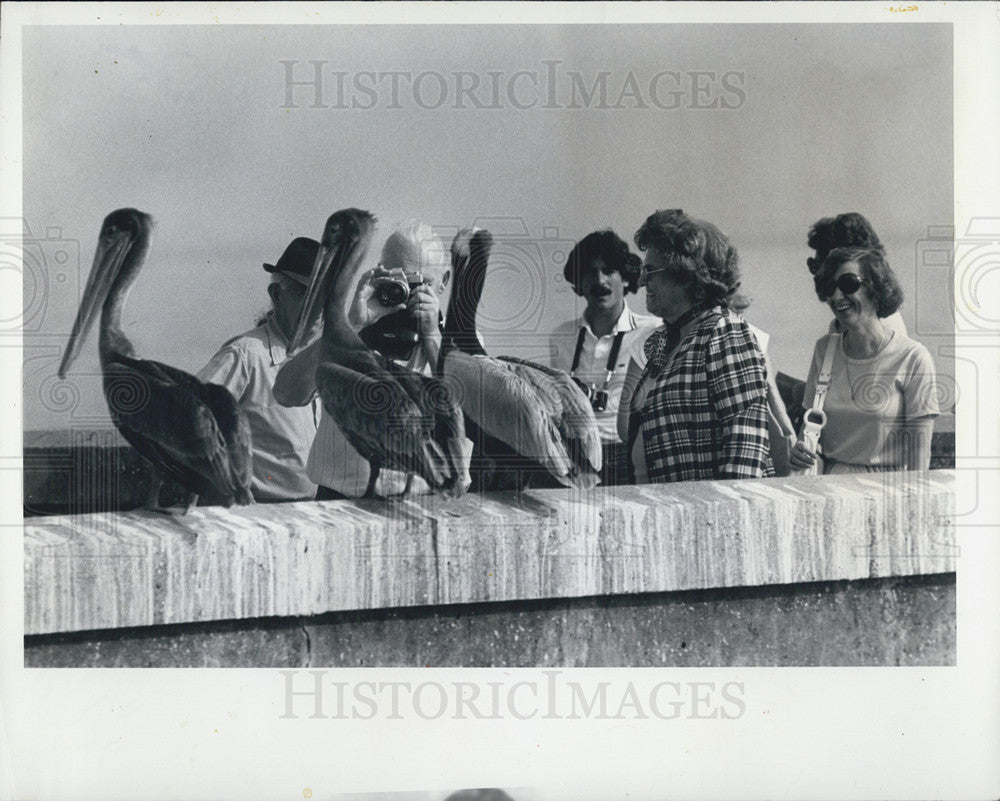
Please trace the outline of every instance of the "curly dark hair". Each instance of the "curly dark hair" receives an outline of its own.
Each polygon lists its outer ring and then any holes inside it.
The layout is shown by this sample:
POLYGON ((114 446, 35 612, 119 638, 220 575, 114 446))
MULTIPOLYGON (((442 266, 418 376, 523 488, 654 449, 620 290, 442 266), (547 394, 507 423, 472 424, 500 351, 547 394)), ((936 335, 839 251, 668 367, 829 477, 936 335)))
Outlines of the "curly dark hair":
POLYGON ((868 282, 867 291, 875 306, 877 317, 882 318, 890 316, 898 310, 904 299, 903 291, 882 250, 873 248, 835 248, 827 256, 814 278, 817 295, 824 304, 827 300, 818 289, 823 281, 831 277, 847 262, 856 262, 861 270, 861 277, 868 282))
POLYGON ((855 247, 884 252, 884 247, 870 222, 862 214, 855 212, 841 213, 835 217, 824 217, 813 224, 808 233, 808 246, 815 251, 815 256, 807 259, 807 265, 811 273, 815 275, 830 252, 836 248, 855 247))
POLYGON ((579 295, 582 276, 598 258, 604 262, 606 272, 619 272, 625 282, 625 294, 637 292, 641 269, 641 259, 630 251, 628 244, 611 229, 605 229, 591 233, 575 244, 568 257, 563 270, 564 277, 579 295))
POLYGON ((642 251, 653 250, 668 260, 672 277, 686 286, 689 295, 694 304, 703 306, 725 305, 740 285, 738 254, 725 235, 714 224, 688 217, 681 209, 658 211, 648 217, 635 235, 636 246, 642 251))

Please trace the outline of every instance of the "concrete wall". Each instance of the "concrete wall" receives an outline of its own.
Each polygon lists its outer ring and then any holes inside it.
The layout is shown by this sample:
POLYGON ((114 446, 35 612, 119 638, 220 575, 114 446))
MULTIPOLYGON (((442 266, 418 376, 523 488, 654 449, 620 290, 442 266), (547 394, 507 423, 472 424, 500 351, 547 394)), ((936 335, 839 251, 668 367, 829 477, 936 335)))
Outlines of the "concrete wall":
POLYGON ((600 489, 581 495, 558 489, 468 497, 453 503, 432 497, 395 504, 344 501, 200 509, 181 519, 143 512, 32 518, 25 526, 25 626, 28 663, 145 664, 293 664, 630 664, 797 664, 950 664, 954 661, 954 551, 952 527, 954 473, 936 472, 696 483, 600 489), (725 631, 727 619, 747 628, 724 647, 705 639, 725 631), (690 658, 675 642, 702 643, 690 658), (302 632, 312 644, 303 656, 302 632))
POLYGON ((51 667, 342 667, 375 666, 568 667, 597 666, 854 666, 955 664, 955 577, 954 573, 926 576, 527 602, 506 602, 332 613, 321 616, 159 626, 26 637, 25 665, 51 667))

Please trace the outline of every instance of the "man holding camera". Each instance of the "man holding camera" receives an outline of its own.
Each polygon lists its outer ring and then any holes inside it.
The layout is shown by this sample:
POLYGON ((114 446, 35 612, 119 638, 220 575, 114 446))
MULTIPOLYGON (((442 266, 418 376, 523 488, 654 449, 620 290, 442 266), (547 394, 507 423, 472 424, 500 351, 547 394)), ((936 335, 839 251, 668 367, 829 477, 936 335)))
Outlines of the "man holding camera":
MULTIPOLYGON (((418 372, 429 372, 437 362, 441 344, 441 305, 451 278, 450 253, 428 225, 415 223, 390 235, 383 248, 379 265, 361 278, 349 316, 350 322, 368 346, 418 372)), ((362 497, 371 477, 369 464, 351 445, 330 416, 323 414, 308 457, 306 469, 309 479, 318 485, 316 500, 362 497)), ((319 355, 318 340, 297 354, 282 371, 275 386, 275 396, 283 403, 300 404, 315 393, 314 375, 319 355)), ((406 487, 406 474, 382 468, 374 488, 374 495, 383 497, 401 494, 406 487)), ((429 487, 415 475, 410 490, 411 494, 428 493, 429 487)))
POLYGON ((575 245, 568 257, 563 272, 565 278, 573 287, 575 293, 585 299, 587 305, 581 317, 560 325, 550 337, 551 363, 553 367, 568 372, 591 400, 603 442, 602 485, 628 483, 628 456, 617 430, 617 413, 630 358, 644 359, 642 344, 661 323, 656 317, 635 314, 626 305, 624 295, 637 291, 641 260, 630 252, 628 245, 609 229, 591 233, 575 245))

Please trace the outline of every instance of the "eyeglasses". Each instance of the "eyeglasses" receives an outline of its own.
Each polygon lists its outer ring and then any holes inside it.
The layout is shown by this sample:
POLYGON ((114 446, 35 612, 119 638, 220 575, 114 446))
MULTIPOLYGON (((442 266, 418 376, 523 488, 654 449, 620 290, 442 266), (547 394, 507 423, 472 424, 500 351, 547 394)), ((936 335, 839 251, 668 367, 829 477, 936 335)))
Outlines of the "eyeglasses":
POLYGON ((837 288, 845 295, 851 295, 858 291, 861 285, 870 283, 868 281, 853 273, 844 273, 835 279, 829 278, 816 282, 817 289, 820 294, 826 299, 831 298, 837 288))
POLYGON ((648 282, 649 276, 656 273, 668 271, 669 268, 664 267, 649 269, 647 265, 644 264, 640 266, 640 282, 648 282))

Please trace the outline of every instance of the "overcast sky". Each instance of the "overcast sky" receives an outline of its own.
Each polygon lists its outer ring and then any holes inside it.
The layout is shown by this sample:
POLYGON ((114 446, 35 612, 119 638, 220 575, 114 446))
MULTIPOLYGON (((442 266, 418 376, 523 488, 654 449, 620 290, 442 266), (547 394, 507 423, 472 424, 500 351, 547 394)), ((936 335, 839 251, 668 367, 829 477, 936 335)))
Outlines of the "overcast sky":
MULTIPOLYGON (((652 210, 677 207, 716 223, 740 249, 752 321, 772 333, 772 352, 781 370, 804 378, 814 343, 830 314, 815 298, 805 267, 807 229, 817 218, 854 209, 873 221, 907 290, 904 318, 947 374, 954 368, 937 350, 950 330, 946 274, 923 270, 918 291, 915 266, 928 227, 952 222, 952 46, 948 25, 868 25, 739 25, 295 27, 291 26, 35 27, 24 31, 24 216, 47 259, 45 271, 25 275, 25 428, 50 428, 105 415, 94 336, 75 365, 81 402, 72 413, 45 399, 88 272, 102 218, 115 207, 134 206, 153 215, 158 224, 145 271, 133 291, 123 320, 139 354, 195 371, 223 341, 249 328, 267 302, 262 262, 275 260, 292 236, 319 236, 328 213, 348 205, 370 209, 380 220, 375 252, 394 225, 416 217, 446 230, 484 217, 502 236, 483 306, 488 347, 540 355, 545 333, 580 307, 560 276, 559 256, 590 230, 611 226, 627 240, 652 210), (320 86, 286 84, 313 77, 318 61, 320 86), (53 254, 65 246, 71 259, 57 267, 53 254)), ((629 304, 644 310, 643 292, 629 304)))

